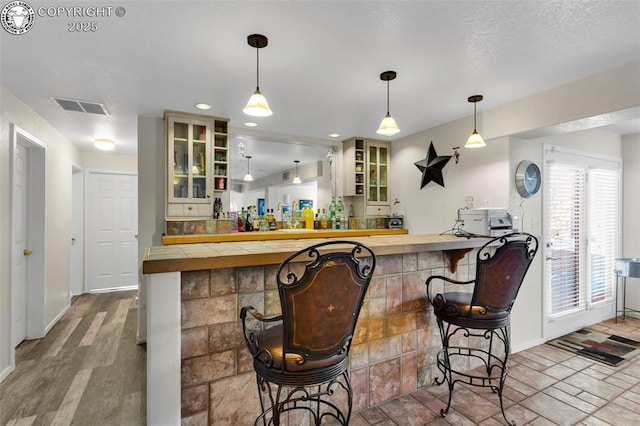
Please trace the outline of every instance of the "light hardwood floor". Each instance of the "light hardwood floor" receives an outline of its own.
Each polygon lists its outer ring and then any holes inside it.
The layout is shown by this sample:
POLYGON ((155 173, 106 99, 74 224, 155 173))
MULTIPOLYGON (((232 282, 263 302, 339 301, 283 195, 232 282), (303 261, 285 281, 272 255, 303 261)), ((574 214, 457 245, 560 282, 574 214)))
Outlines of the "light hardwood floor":
POLYGON ((85 294, 75 298, 69 310, 43 339, 26 341, 16 347, 16 369, 0 386, 0 425, 145 425, 146 347, 135 344, 137 307, 135 299, 137 291, 98 294, 85 294))

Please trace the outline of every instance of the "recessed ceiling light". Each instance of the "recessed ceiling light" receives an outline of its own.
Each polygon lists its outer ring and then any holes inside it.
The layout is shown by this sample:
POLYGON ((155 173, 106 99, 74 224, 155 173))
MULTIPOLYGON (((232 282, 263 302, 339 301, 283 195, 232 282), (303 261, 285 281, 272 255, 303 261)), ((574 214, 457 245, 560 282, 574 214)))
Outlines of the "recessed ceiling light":
POLYGON ((341 135, 338 133, 332 133, 328 135, 329 137, 333 138, 337 138, 341 135))
POLYGON ((248 127, 257 127, 258 125, 257 123, 253 122, 245 122, 244 125, 248 127))
POLYGON ((114 141, 109 139, 100 138, 94 140, 94 146, 98 149, 105 151, 111 151, 115 149, 115 145, 114 141))
POLYGON ((204 110, 209 110, 212 108, 211 105, 204 103, 196 103, 195 106, 197 109, 204 110))

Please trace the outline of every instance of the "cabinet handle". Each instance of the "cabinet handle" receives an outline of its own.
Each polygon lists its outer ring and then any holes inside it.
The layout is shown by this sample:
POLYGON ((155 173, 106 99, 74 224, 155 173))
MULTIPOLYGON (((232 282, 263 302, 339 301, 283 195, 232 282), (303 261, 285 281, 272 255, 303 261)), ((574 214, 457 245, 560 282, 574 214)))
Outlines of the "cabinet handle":
POLYGON ((188 209, 190 211, 194 208, 191 206, 189 206, 188 209))

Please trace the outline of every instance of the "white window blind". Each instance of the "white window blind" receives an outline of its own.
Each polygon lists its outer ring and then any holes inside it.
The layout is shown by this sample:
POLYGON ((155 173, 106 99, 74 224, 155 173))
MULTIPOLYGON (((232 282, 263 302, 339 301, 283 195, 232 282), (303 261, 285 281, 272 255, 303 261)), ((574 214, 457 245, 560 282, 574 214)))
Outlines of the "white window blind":
POLYGON ((615 278, 613 272, 615 268, 615 259, 618 254, 619 238, 619 193, 620 179, 618 170, 602 169, 592 169, 589 173, 588 181, 590 211, 588 228, 589 268, 591 277, 590 284, 590 303, 596 303, 604 301, 613 297, 613 288, 615 284, 615 278))
POLYGON ((546 317, 550 322, 570 317, 575 322, 580 324, 588 313, 609 306, 613 301, 615 281, 615 258, 619 256, 620 238, 621 176, 621 160, 573 150, 547 146, 545 150, 544 220, 545 254, 544 269, 545 273, 546 317))
POLYGON ((582 266, 584 262, 583 250, 581 243, 584 225, 585 205, 585 193, 584 189, 586 177, 584 168, 579 166, 551 162, 547 164, 544 197, 545 205, 549 207, 550 216, 545 219, 545 234, 547 238, 547 246, 545 267, 547 276, 546 282, 551 284, 547 294, 549 299, 547 304, 550 316, 557 316, 583 309, 585 305, 585 289, 580 285, 582 266))

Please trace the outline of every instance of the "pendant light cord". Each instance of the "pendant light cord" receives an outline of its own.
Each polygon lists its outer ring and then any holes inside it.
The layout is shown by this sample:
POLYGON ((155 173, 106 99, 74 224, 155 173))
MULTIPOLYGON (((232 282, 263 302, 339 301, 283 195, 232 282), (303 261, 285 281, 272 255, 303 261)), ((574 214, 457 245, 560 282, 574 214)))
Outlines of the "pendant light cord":
POLYGON ((256 48, 256 77, 256 90, 260 91, 259 90, 259 48, 256 48))
POLYGON ((389 103, 389 80, 387 80, 387 115, 390 115, 389 110, 390 112, 389 103))
POLYGON ((478 101, 474 102, 474 131, 477 131, 476 120, 476 108, 477 102, 478 101))

